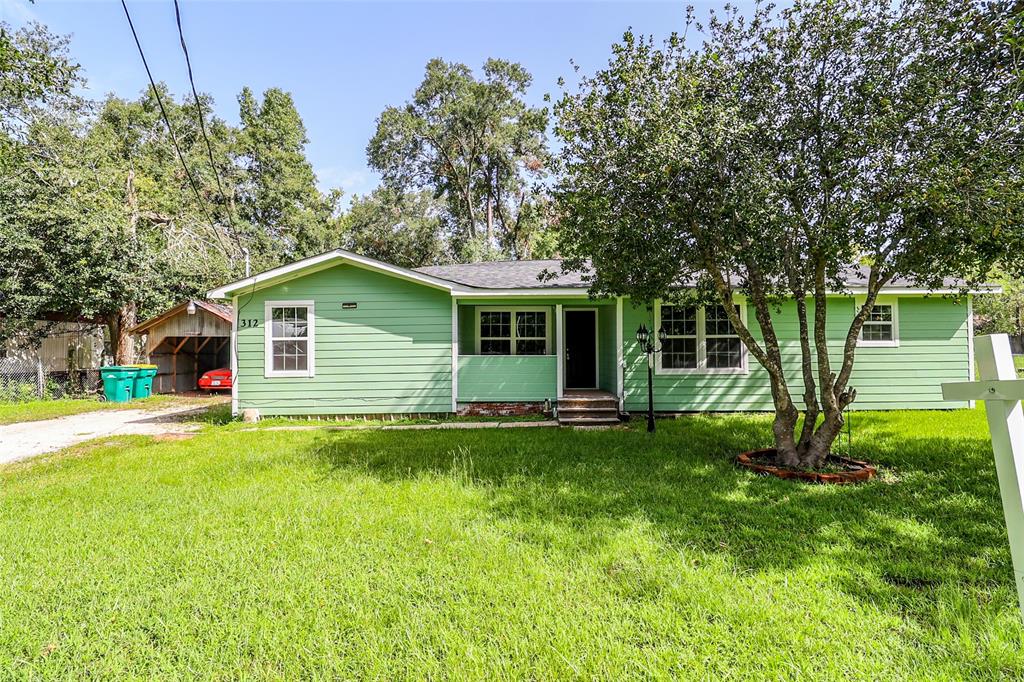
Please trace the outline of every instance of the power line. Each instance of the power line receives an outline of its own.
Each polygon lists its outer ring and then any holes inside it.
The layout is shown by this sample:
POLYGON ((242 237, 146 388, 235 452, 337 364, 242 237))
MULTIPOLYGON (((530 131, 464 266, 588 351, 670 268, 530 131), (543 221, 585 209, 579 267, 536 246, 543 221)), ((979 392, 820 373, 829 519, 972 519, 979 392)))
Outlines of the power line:
POLYGON ((227 252, 228 248, 208 211, 200 193, 196 182, 186 162, 169 119, 161 96, 153 77, 128 9, 125 0, 120 0, 152 89, 179 160, 184 170, 190 185, 196 197, 198 204, 206 219, 213 229, 222 248, 227 252))
POLYGON ((207 133, 201 102, 194 80, 189 54, 183 32, 178 0, 174 0, 176 21, 180 42, 184 55, 189 79, 195 102, 201 133, 204 140, 212 170, 220 195, 225 204, 225 210, 233 240, 240 253, 244 251, 235 228, 228 199, 223 187, 214 157, 210 140, 207 133))

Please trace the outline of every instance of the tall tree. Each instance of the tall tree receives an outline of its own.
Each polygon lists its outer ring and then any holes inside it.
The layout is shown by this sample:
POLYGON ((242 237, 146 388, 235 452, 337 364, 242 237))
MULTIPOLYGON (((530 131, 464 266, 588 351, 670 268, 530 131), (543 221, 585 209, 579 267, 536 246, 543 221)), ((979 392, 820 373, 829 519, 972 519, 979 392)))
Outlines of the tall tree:
POLYGON ((354 196, 350 210, 340 219, 341 247, 355 252, 408 268, 451 262, 451 255, 447 252, 448 242, 447 238, 448 226, 443 205, 427 191, 402 194, 387 188, 378 188, 365 197, 354 196))
POLYGON ((283 260, 291 260, 319 253, 331 247, 336 236, 331 234, 332 217, 336 214, 341 195, 337 190, 323 195, 317 188, 315 174, 305 155, 305 147, 308 142, 305 126, 290 94, 277 88, 270 88, 264 92, 262 101, 258 101, 250 89, 246 87, 239 96, 241 128, 236 141, 237 164, 238 210, 241 220, 250 226, 249 236, 258 266, 272 266, 283 260))
POLYGON ((32 138, 34 121, 61 118, 84 111, 84 102, 73 93, 82 82, 79 65, 73 62, 68 52, 68 39, 50 33, 43 26, 36 24, 15 31, 7 24, 0 21, 0 339, 33 330, 31 322, 50 310, 48 304, 64 281, 67 264, 52 256, 55 250, 68 245, 43 240, 38 226, 46 221, 47 207, 60 206, 60 187, 36 171, 39 165, 61 160, 54 157, 50 146, 32 138), (48 272, 51 277, 32 279, 40 271, 48 272))
POLYGON ((483 66, 483 77, 478 80, 466 65, 434 59, 427 64, 425 76, 410 101, 402 107, 387 107, 378 119, 375 134, 367 146, 369 165, 383 174, 386 185, 399 193, 428 188, 444 200, 459 230, 459 250, 465 253, 486 255, 488 251, 501 251, 516 258, 528 255, 531 234, 542 226, 543 213, 536 206, 540 183, 548 172, 549 154, 546 144, 547 109, 528 106, 523 100, 533 77, 519 64, 491 58, 483 66))
POLYGON ((884 0, 800 0, 775 15, 763 7, 745 19, 732 9, 700 29, 708 36, 701 47, 689 49, 682 36, 673 35, 662 48, 629 34, 615 47, 608 67, 583 80, 579 93, 566 93, 556 107, 564 150, 564 176, 560 185, 562 246, 577 267, 588 257, 596 270, 595 292, 629 295, 641 301, 680 296, 679 281, 695 281, 697 297, 723 305, 746 348, 768 373, 776 412, 773 430, 779 462, 789 466, 821 467, 843 425, 843 410, 857 398, 851 381, 858 335, 882 288, 899 276, 926 286, 942 286, 944 276, 979 279, 999 255, 1012 255, 1021 244, 1024 117, 1019 72, 1010 65, 1021 64, 1020 22, 1005 21, 1005 13, 965 0, 911 0, 895 5, 884 0), (829 354, 827 294, 848 290, 846 277, 855 263, 866 268, 865 293, 848 325, 840 356, 829 354), (776 329, 778 303, 795 299, 799 325, 802 391, 795 397, 776 329), (759 335, 743 322, 734 304, 742 293, 754 308, 759 335))

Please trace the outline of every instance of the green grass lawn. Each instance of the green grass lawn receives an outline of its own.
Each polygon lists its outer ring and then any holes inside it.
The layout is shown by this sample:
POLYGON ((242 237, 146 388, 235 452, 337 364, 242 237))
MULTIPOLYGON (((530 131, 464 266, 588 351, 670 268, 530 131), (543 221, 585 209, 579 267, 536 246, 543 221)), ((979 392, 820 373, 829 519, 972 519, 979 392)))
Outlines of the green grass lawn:
POLYGON ((97 399, 77 399, 43 400, 9 403, 0 403, 0 425, 21 422, 38 421, 101 410, 120 409, 158 409, 192 401, 199 405, 208 403, 210 399, 204 398, 192 399, 169 395, 155 395, 150 397, 125 403, 114 403, 101 401, 97 399))
POLYGON ((733 466, 732 454, 770 441, 767 417, 694 417, 661 421, 653 439, 639 419, 627 430, 587 432, 558 429, 451 431, 238 431, 212 424, 189 441, 118 440, 0 469, 0 671, 23 678, 504 678, 855 679, 1020 679, 1024 674, 1024 646, 997 486, 982 411, 854 414, 852 454, 881 464, 882 481, 855 487, 818 487, 754 476, 733 466))

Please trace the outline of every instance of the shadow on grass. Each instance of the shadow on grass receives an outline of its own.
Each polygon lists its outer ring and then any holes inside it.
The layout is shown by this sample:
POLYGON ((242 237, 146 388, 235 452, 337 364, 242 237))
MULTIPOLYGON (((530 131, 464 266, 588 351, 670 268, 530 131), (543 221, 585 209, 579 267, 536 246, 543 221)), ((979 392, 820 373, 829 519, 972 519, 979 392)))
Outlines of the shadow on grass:
POLYGON ((852 454, 880 464, 882 475, 879 481, 855 486, 818 486, 757 476, 736 468, 732 458, 741 451, 771 445, 768 418, 699 416, 660 421, 658 434, 648 436, 639 424, 624 430, 585 432, 562 429, 335 433, 319 436, 310 449, 333 473, 358 472, 386 481, 412 480, 426 476, 452 477, 485 489, 489 515, 497 522, 543 520, 546 530, 534 537, 520 531, 520 541, 550 543, 552 523, 566 536, 563 551, 588 552, 627 524, 642 519, 672 550, 723 555, 740 571, 787 571, 812 562, 827 561, 846 592, 872 601, 887 600, 907 609, 920 601, 921 594, 953 585, 959 591, 1013 590, 1010 561, 989 440, 959 433, 948 435, 901 433, 886 415, 864 415, 852 454))

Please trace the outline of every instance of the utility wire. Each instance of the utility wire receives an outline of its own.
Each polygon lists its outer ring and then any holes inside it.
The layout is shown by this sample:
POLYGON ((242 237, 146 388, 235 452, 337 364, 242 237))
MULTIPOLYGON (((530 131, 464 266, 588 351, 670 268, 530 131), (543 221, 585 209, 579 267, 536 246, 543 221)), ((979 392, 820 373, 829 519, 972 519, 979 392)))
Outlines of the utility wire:
POLYGON ((213 229, 222 248, 227 252, 228 248, 221 234, 217 229, 213 220, 200 193, 196 182, 186 162, 169 119, 161 96, 153 77, 135 28, 125 0, 121 0, 122 6, 149 80, 163 119, 167 127, 172 143, 202 212, 213 229))
POLYGON ((212 170, 218 190, 225 205, 225 211, 233 240, 240 255, 245 252, 242 246, 233 222, 232 213, 230 209, 230 203, 224 190, 214 157, 211 143, 207 133, 201 101, 195 84, 189 54, 183 32, 179 4, 178 0, 174 0, 176 22, 181 46, 184 54, 189 79, 195 102, 201 134, 204 140, 212 170))

